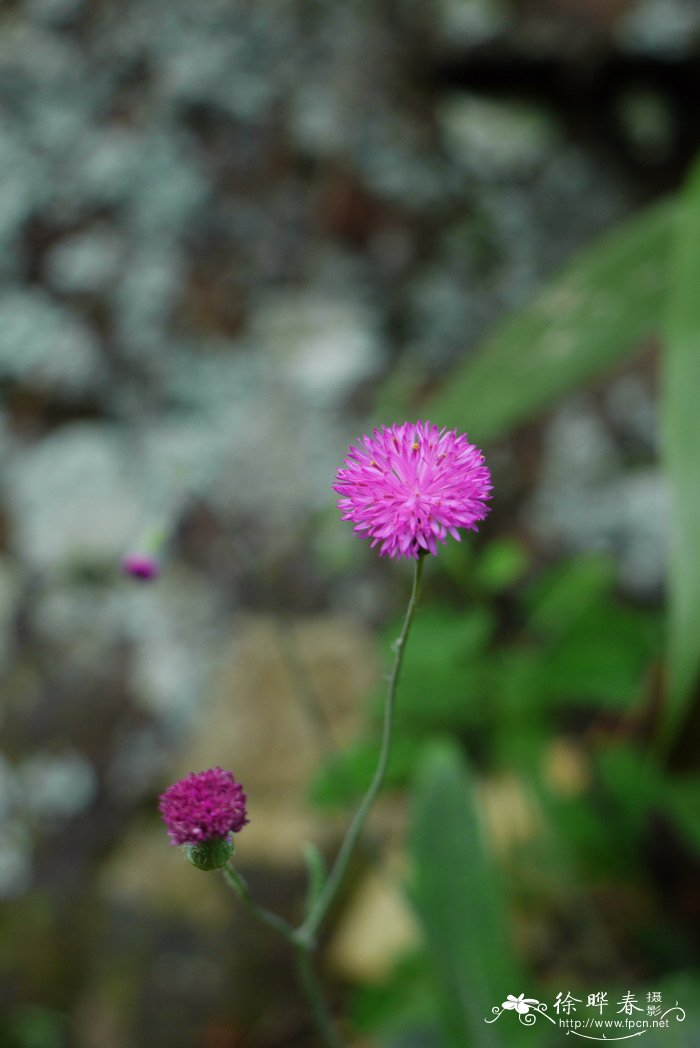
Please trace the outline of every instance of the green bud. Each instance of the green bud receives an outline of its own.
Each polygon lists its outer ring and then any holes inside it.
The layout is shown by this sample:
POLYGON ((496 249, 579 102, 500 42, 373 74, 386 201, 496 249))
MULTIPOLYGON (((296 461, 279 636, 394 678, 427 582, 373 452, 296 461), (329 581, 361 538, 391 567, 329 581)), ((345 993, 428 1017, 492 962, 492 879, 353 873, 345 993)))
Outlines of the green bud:
POLYGON ((233 855, 235 849, 233 837, 216 838, 194 845, 185 845, 183 849, 189 862, 197 868, 204 871, 211 871, 223 868, 233 855))

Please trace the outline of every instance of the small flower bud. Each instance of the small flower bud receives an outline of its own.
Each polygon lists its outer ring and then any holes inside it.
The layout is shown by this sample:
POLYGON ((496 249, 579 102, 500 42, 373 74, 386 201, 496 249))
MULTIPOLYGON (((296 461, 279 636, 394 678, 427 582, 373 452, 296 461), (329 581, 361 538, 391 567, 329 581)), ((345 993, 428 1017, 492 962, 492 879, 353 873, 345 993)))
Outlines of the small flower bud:
POLYGON ((153 557, 143 554, 134 553, 125 556, 122 560, 122 569, 124 573, 129 575, 134 578, 144 581, 154 581, 160 574, 161 569, 159 562, 153 557))
POLYGON ((141 581, 151 582, 156 580, 161 574, 167 546, 172 529, 172 523, 168 526, 162 524, 145 529, 133 544, 131 550, 122 559, 121 565, 123 573, 141 581))
POLYGON ((172 785, 161 795, 159 807, 173 845, 183 845, 187 860, 201 870, 209 871, 224 867, 234 852, 233 834, 239 832, 248 821, 246 811, 246 795, 241 784, 236 781, 231 773, 217 766, 199 773, 192 773, 172 785))
POLYGON ((223 868, 232 856, 235 849, 233 837, 223 838, 213 838, 198 844, 189 844, 184 846, 183 850, 188 861, 197 868, 204 871, 211 871, 223 868))

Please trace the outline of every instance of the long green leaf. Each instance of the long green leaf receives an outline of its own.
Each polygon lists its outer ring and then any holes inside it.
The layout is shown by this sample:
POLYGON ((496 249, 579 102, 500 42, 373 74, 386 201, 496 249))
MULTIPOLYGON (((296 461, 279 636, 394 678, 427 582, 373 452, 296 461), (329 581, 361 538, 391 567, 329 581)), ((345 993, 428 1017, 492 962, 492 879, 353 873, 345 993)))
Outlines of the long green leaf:
POLYGON ((668 674, 668 698, 663 734, 668 742, 681 721, 700 671, 700 193, 700 164, 695 169, 681 198, 671 267, 673 282, 668 311, 664 360, 664 389, 662 406, 665 463, 670 489, 671 515, 671 544, 669 574, 668 674))
POLYGON ((496 438, 551 404, 557 397, 589 380, 629 353, 661 326, 669 288, 669 257, 675 201, 664 201, 635 216, 586 250, 530 304, 507 319, 459 369, 427 404, 426 414, 439 423, 466 430, 481 443, 496 438))
POLYGON ((521 979, 506 932, 503 905, 484 846, 481 828, 473 800, 473 785, 458 750, 448 743, 430 746, 419 769, 412 805, 411 848, 413 870, 412 899, 423 925, 442 1008, 445 1039, 450 1048, 494 1048, 513 1043, 513 1036, 519 1041, 522 1030, 514 1029, 507 1012, 500 1025, 484 1022, 507 995, 521 993, 521 979))

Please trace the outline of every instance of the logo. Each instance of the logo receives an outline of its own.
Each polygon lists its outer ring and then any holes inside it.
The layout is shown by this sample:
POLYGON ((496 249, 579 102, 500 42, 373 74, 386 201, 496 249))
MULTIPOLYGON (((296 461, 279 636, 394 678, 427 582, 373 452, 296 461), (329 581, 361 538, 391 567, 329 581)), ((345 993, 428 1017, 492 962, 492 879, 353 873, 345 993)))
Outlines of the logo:
POLYGON ((665 1007, 661 991, 650 991, 639 996, 629 991, 616 1002, 609 1001, 607 992, 599 990, 587 995, 585 1005, 584 998, 575 998, 570 990, 564 994, 558 993, 550 1011, 548 1004, 535 998, 526 997, 524 992, 517 996, 509 994, 503 1004, 492 1007, 492 1018, 485 1018, 485 1023, 494 1023, 506 1012, 514 1013, 523 1026, 534 1026, 540 1017, 569 1034, 583 1039, 609 1042, 641 1037, 651 1030, 670 1029, 672 1022, 684 1022, 687 1014, 677 1001, 671 1007, 665 1007))

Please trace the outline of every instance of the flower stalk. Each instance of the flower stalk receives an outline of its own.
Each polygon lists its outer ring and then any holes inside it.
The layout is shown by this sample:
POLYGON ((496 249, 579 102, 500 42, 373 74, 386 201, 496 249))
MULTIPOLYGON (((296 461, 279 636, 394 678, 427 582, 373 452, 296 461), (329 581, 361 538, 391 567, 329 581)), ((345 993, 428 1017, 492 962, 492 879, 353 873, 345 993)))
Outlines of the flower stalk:
POLYGON ((388 682, 384 710, 383 728, 378 763, 371 783, 347 831, 330 874, 311 912, 299 931, 304 940, 313 942, 322 923, 336 896, 344 878, 349 863, 371 809, 383 785, 389 760, 394 720, 397 689, 406 645, 420 593, 425 557, 420 555, 415 562, 412 589, 401 632, 394 645, 394 659, 388 682))
MULTIPOLYGON (((334 485, 343 519, 353 521, 356 532, 378 546, 380 555, 414 560, 413 584, 400 635, 392 646, 394 657, 387 683, 378 760, 370 785, 349 825, 327 878, 319 851, 308 845, 305 856, 310 873, 304 917, 298 928, 255 902, 245 881, 229 861, 233 851, 233 837, 247 821, 244 791, 228 772, 216 767, 175 784, 161 796, 161 810, 173 843, 189 847, 188 857, 203 869, 221 868, 226 881, 253 915, 283 936, 295 949, 300 979, 325 1048, 343 1048, 312 962, 319 933, 339 893, 370 812, 384 784, 390 757, 397 692, 406 645, 418 604, 426 555, 435 555, 449 535, 459 541, 459 529, 476 530, 489 511, 491 477, 480 450, 469 442, 467 436, 422 421, 381 428, 351 447, 334 485)), ((291 666, 314 718, 320 736, 326 732, 313 696, 300 678, 300 668, 292 650, 291 666)))
POLYGON ((317 894, 303 923, 296 929, 283 918, 256 903, 243 877, 229 864, 223 870, 226 882, 236 893, 244 905, 256 918, 282 935, 296 950, 300 982, 311 1008, 317 1028, 326 1048, 342 1048, 342 1042, 334 1028, 331 1016, 313 965, 313 953, 316 949, 318 933, 341 888, 349 864, 371 810, 385 780, 391 749, 397 691, 406 645, 420 594, 425 557, 421 555, 415 560, 412 588, 401 631, 393 646, 394 658, 387 684, 381 741, 377 766, 369 787, 345 835, 330 873, 317 894))

